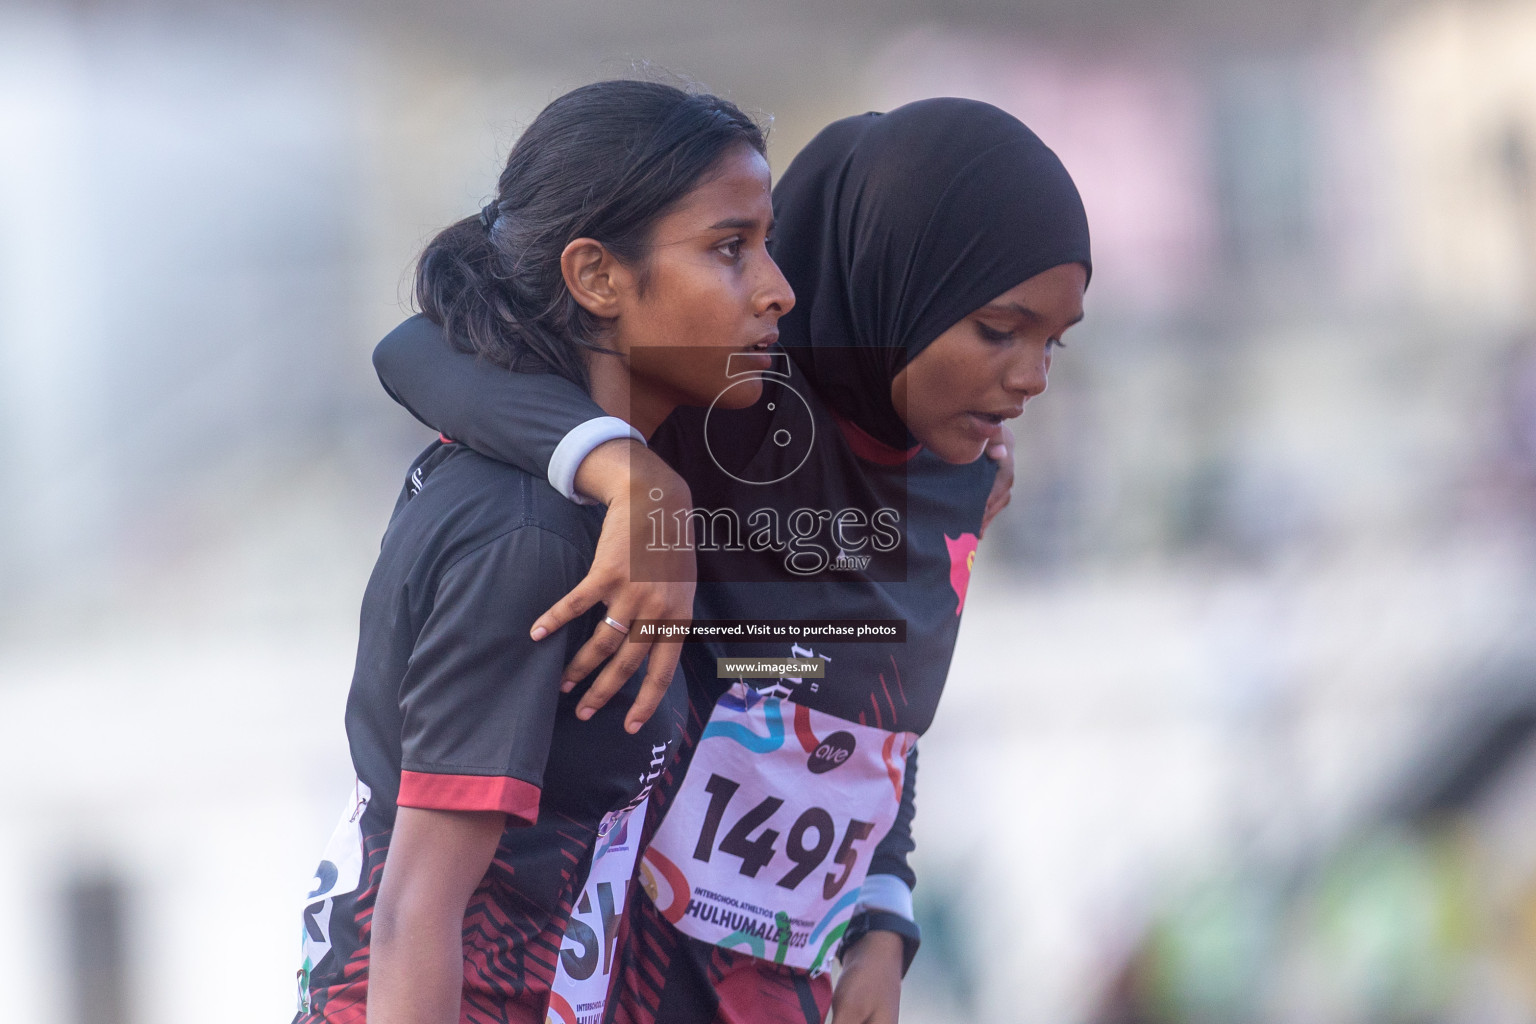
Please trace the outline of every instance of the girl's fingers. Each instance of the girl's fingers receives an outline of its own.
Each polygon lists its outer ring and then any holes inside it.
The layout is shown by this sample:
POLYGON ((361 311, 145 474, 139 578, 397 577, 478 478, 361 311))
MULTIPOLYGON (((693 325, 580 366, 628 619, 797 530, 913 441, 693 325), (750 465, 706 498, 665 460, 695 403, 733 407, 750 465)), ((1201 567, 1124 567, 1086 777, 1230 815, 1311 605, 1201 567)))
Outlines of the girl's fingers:
MULTIPOLYGON (((604 622, 599 622, 590 637, 562 671, 561 692, 570 692, 579 681, 589 675, 624 648, 627 635, 604 622)), ((614 609, 609 612, 616 621, 627 624, 628 613, 614 609)))
POLYGON ((612 508, 605 518, 590 567, 586 575, 575 588, 536 620, 529 631, 535 641, 543 639, 582 615, 599 602, 613 606, 619 604, 624 591, 632 587, 628 557, 629 538, 625 511, 612 508))
MULTIPOLYGON (((651 717, 666 695, 681 656, 682 646, 680 642, 658 644, 622 633, 603 622, 563 672, 562 692, 569 692, 578 681, 608 662, 579 703, 576 714, 584 721, 609 701, 645 665, 648 670, 626 718, 626 730, 634 734, 651 717)), ((672 584, 640 606, 614 604, 607 614, 629 627, 643 619, 665 619, 684 622, 691 621, 693 584, 672 584)))
POLYGON ((1011 429, 1005 424, 1001 427, 1000 439, 987 448, 987 455, 999 463, 997 472, 985 506, 980 535, 984 537, 987 528, 996 515, 1011 502, 1011 491, 1015 478, 1015 472, 1013 455, 1015 440, 1011 429))
POLYGON ((530 635, 535 642, 541 640, 584 614, 602 599, 607 585, 603 580, 594 580, 594 573, 590 573, 554 605, 536 619, 530 630, 530 635))
POLYGON ((607 703, 639 669, 651 647, 649 643, 624 644, 618 654, 612 658, 579 702, 576 714, 579 719, 586 720, 607 703))
POLYGON ((626 718, 626 731, 632 734, 638 731, 657 709, 671 684, 682 650, 681 643, 659 643, 651 646, 648 670, 639 692, 626 718))

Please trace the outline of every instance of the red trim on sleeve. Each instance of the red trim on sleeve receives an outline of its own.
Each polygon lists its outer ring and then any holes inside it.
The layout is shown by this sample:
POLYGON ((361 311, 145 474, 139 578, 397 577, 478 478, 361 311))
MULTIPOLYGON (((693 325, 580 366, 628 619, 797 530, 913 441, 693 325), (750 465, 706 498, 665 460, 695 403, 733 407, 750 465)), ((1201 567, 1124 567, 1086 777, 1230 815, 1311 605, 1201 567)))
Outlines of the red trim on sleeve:
POLYGON ((500 811, 531 824, 537 819, 541 790, 532 784, 510 777, 424 773, 402 770, 398 806, 451 811, 500 811))

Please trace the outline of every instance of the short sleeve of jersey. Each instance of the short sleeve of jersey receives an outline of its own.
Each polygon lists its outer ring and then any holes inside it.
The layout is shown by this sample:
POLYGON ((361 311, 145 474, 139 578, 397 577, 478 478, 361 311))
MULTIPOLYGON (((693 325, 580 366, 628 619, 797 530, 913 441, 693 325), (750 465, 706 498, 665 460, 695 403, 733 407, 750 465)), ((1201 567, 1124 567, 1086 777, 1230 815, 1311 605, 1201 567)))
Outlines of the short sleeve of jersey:
POLYGON ((441 574, 428 618, 419 634, 399 695, 402 726, 400 806, 457 811, 501 811, 526 823, 535 822, 558 701, 560 676, 568 653, 563 642, 532 643, 527 634, 533 620, 569 590, 585 573, 586 565, 572 544, 555 533, 532 525, 516 528, 466 554, 441 574))

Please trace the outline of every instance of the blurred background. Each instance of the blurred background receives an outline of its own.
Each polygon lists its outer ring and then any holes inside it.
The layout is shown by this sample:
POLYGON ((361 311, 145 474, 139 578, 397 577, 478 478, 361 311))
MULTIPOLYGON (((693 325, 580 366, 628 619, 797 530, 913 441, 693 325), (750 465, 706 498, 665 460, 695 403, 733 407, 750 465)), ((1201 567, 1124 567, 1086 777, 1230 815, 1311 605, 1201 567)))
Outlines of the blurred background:
POLYGON ((342 723, 361 593, 404 467, 429 436, 378 389, 368 359, 373 343, 407 313, 411 261, 433 231, 481 206, 521 125, 568 87, 660 65, 771 117, 775 168, 830 119, 936 94, 970 95, 1013 110, 1055 147, 1080 183, 1096 238, 1088 316, 1056 363, 1050 394, 1022 419, 1015 501, 984 541, 948 695, 924 747, 917 827, 924 950, 907 983, 904 1021, 1086 1023, 1536 1022, 1536 0, 819 0, 653 2, 0 0, 0 768, 11 810, 0 818, 0 1020, 29 1024, 255 1024, 292 1016, 300 902, 351 777, 342 723))

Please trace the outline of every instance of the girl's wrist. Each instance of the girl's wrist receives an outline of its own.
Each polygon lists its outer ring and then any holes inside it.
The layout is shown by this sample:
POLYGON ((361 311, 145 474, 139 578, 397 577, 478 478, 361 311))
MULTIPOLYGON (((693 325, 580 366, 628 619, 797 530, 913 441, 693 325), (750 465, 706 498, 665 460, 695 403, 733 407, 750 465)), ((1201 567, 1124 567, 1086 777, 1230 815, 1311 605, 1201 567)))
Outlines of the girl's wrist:
POLYGON ((846 964, 874 949, 895 949, 901 972, 904 976, 916 954, 921 942, 921 933, 916 923, 897 914, 879 910, 862 910, 850 919, 839 953, 839 959, 846 964), (870 939, 876 940, 874 946, 863 950, 870 939))
POLYGON ((628 498, 635 466, 642 453, 649 454, 644 445, 631 439, 615 439, 604 442, 587 454, 576 471, 573 487, 577 493, 606 506, 628 498))
POLYGON ((578 491, 609 507, 622 503, 647 505, 658 504, 668 508, 685 508, 691 506, 691 491, 680 475, 644 445, 631 440, 615 440, 606 443, 591 453, 578 472, 576 482, 578 491))

